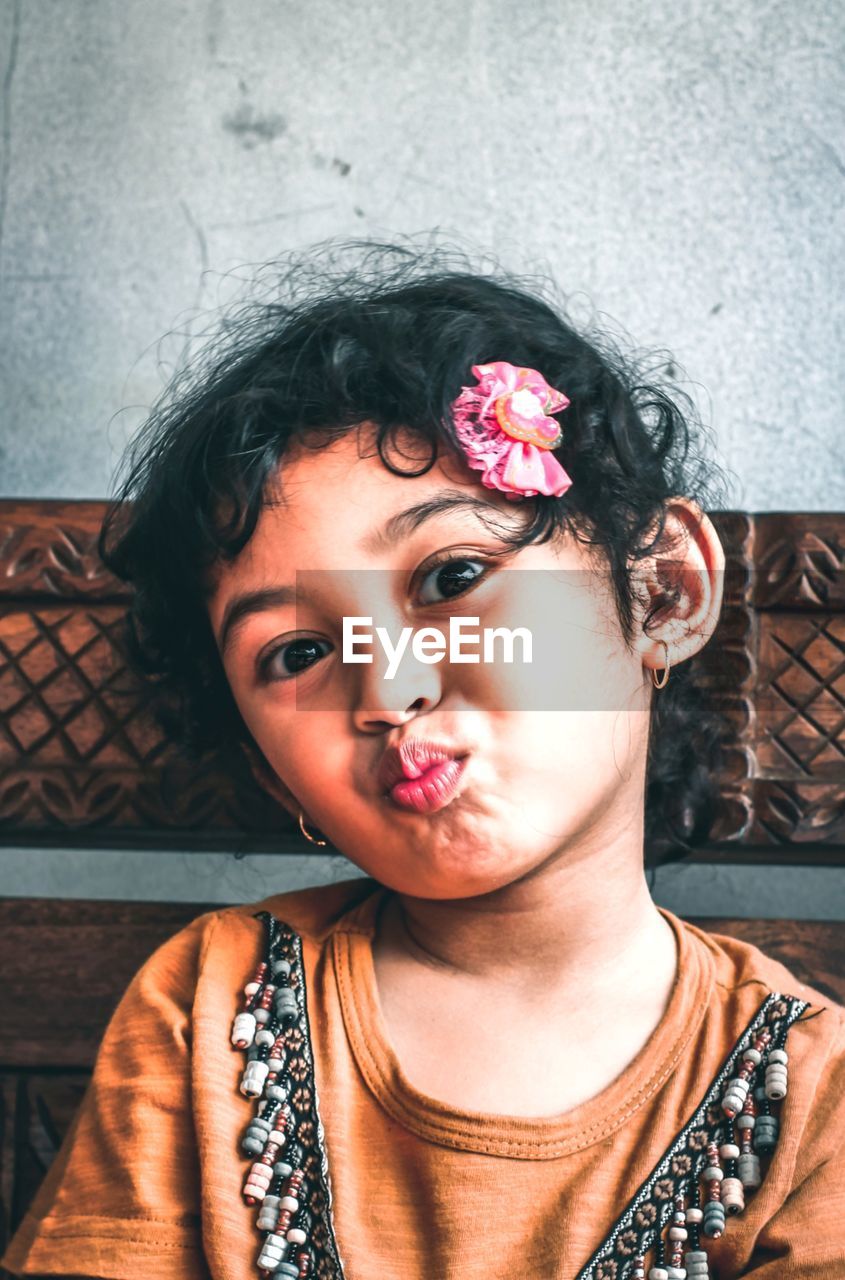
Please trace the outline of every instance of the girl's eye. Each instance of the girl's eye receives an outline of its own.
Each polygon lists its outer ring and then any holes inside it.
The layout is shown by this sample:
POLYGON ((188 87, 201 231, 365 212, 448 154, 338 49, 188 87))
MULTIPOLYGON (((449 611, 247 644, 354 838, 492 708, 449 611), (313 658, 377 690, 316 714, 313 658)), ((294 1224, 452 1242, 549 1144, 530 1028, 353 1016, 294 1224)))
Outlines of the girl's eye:
MULTIPOLYGON (((435 591, 441 591, 446 598, 453 598, 465 593, 477 582, 487 575, 492 567, 485 562, 462 557, 444 555, 430 568, 423 579, 423 585, 433 578, 435 591), (481 572, 476 572, 473 566, 480 567, 481 572)), ((437 598, 424 598, 421 591, 422 602, 426 604, 439 603, 437 598)))
POLYGON ((261 660, 259 670, 261 678, 266 681, 290 679, 319 660, 321 647, 331 648, 327 643, 313 638, 305 637, 292 641, 286 642, 276 647, 261 660), (282 654, 282 661, 280 665, 276 665, 276 659, 282 654))
MULTIPOLYGON (((442 593, 441 597, 428 598, 421 592, 422 604, 433 604, 465 594, 470 588, 488 575, 493 566, 484 561, 444 554, 430 566, 423 580, 423 587, 433 578, 433 591, 442 593)), ((314 665, 332 646, 327 642, 311 637, 303 637, 278 645, 261 659, 258 667, 260 679, 264 682, 289 680, 314 665)))

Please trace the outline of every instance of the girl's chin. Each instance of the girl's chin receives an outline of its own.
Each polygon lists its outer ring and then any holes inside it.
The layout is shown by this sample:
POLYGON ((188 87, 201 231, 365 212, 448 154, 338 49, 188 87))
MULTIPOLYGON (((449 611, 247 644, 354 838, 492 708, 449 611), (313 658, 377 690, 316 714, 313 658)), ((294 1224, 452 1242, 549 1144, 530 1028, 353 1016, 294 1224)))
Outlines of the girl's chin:
POLYGON ((397 868, 397 862, 368 870, 368 874, 390 889, 408 896, 436 900, 454 900, 479 897, 500 891, 523 877, 531 868, 520 866, 506 866, 501 863, 472 866, 465 863, 457 866, 452 858, 449 865, 431 865, 397 868))

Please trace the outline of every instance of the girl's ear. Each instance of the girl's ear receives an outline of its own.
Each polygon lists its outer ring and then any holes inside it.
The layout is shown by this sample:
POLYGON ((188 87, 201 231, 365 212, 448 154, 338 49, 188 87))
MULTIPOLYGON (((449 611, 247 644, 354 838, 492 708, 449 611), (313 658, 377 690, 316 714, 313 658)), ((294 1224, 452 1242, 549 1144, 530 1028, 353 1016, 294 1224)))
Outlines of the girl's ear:
POLYGON ((297 819, 301 808, 295 797, 270 766, 260 749, 251 741, 242 741, 241 745, 253 776, 261 788, 297 819))
POLYGON ((661 640, 667 643, 669 664, 675 665, 689 658, 702 649, 714 632, 720 616, 723 596, 725 559, 724 550, 712 521, 693 499, 677 495, 667 501, 663 534, 652 553, 635 564, 634 573, 646 593, 640 596, 640 623, 650 601, 658 597, 666 602, 650 624, 648 636, 640 630, 635 646, 647 668, 660 669, 666 665, 666 654, 661 640))

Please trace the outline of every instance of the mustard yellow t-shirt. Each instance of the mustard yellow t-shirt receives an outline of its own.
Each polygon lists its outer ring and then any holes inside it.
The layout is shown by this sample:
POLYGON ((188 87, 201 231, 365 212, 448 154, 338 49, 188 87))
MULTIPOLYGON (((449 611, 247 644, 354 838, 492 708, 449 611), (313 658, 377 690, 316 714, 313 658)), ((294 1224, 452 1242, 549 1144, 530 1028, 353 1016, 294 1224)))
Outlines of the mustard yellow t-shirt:
MULTIPOLYGON (((265 948, 264 910, 290 927, 301 940, 301 971, 293 969, 308 1015, 291 1044, 297 1114, 316 1117, 299 1123, 298 1140, 319 1145, 327 1160, 326 1197, 313 1190, 317 1280, 576 1280, 627 1280, 639 1233, 670 1199, 685 1158, 704 1146, 707 1126, 690 1123, 738 1041, 767 1002, 782 994, 808 1003, 787 1030, 789 1090, 780 1107, 780 1136, 761 1183, 719 1239, 705 1242, 711 1269, 720 1279, 799 1280, 845 1277, 845 1011, 746 942, 710 935, 664 911, 678 942, 679 971, 664 1017, 641 1052, 605 1090, 572 1111, 548 1119, 461 1112, 419 1092, 406 1079, 389 1040, 378 1001, 371 947, 378 911, 388 892, 370 880, 355 880, 205 913, 160 947, 132 980, 106 1031, 89 1089, 64 1145, 1 1263, 15 1275, 72 1275, 137 1280, 253 1280, 263 1237, 241 1191, 252 1160, 239 1145, 257 1105, 238 1091, 246 1055, 230 1044, 231 1023, 265 948), (676 1142, 680 1143, 661 1178, 649 1178, 676 1142), (624 1215, 641 1187, 647 1189, 636 1212, 624 1215)), ((317 1181, 318 1162, 312 1153, 307 1167, 317 1181)))

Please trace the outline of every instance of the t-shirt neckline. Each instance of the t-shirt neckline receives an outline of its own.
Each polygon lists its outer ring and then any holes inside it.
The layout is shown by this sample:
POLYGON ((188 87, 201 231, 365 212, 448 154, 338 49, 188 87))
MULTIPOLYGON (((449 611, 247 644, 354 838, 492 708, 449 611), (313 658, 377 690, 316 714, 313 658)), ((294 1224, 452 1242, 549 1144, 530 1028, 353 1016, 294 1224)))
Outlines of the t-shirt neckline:
POLYGON ((531 1117, 464 1111, 419 1091, 404 1074, 391 1040, 379 1001, 372 946, 378 914, 390 891, 381 885, 339 920, 333 934, 333 962, 346 1032, 359 1070, 373 1095, 395 1120, 420 1137, 452 1148, 524 1159, 556 1159, 604 1140, 653 1097, 668 1080, 703 1019, 714 988, 714 961, 709 951, 672 911, 658 908, 675 933, 678 959, 676 978, 662 1018, 644 1046, 619 1076, 592 1098, 570 1110, 554 1116, 531 1117))

